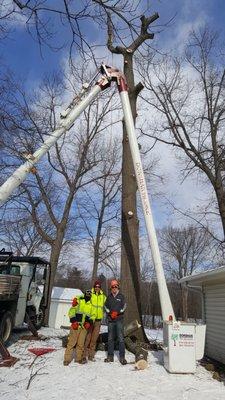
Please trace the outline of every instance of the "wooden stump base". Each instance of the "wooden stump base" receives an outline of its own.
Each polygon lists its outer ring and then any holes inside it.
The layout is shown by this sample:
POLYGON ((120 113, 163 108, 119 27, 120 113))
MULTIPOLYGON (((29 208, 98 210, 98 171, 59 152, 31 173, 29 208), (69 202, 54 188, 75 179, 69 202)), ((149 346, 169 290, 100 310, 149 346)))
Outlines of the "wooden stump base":
POLYGON ((135 355, 135 368, 138 370, 142 370, 147 368, 148 366, 147 357, 148 359, 148 351, 142 347, 140 343, 138 342, 133 342, 130 337, 126 337, 125 340, 126 348, 135 355))
POLYGON ((138 370, 143 370, 147 368, 148 366, 148 362, 145 360, 144 359, 137 361, 135 364, 135 368, 138 370))

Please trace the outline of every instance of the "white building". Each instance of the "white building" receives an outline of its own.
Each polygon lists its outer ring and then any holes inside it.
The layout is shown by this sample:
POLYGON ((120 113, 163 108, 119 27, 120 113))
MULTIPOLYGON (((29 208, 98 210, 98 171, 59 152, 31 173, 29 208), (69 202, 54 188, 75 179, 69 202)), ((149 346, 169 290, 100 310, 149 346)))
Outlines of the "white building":
POLYGON ((50 309, 49 320, 49 327, 56 328, 60 328, 61 326, 65 326, 69 327, 70 323, 68 315, 69 308, 71 307, 72 301, 74 297, 79 296, 83 294, 81 290, 77 289, 69 288, 53 287, 52 292, 50 309))
POLYGON ((225 364, 225 267, 219 267, 221 268, 206 271, 206 272, 186 277, 181 279, 180 283, 188 286, 192 290, 196 290, 202 293, 203 307, 202 306, 203 314, 203 319, 206 324, 206 341, 205 354, 210 357, 224 364, 225 364))

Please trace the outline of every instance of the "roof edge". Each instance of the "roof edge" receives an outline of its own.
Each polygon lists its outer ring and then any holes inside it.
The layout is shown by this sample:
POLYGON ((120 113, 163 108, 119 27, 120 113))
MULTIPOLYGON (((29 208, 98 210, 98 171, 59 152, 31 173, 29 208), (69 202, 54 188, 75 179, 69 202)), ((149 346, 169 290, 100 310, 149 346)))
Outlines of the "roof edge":
POLYGON ((220 276, 224 274, 225 277, 225 266, 223 266, 218 268, 205 271, 201 273, 184 277, 179 280, 179 283, 183 283, 191 281, 191 282, 195 282, 196 281, 201 282, 208 281, 212 279, 216 279, 220 277, 220 276))

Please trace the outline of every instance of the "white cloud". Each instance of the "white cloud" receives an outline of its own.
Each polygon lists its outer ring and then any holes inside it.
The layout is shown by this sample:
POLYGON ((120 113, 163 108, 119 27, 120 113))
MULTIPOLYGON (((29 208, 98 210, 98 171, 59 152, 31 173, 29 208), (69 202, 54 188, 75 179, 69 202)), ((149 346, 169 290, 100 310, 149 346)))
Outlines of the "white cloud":
POLYGON ((185 41, 186 41, 191 30, 197 30, 203 26, 210 21, 210 3, 206 0, 177 0, 173 6, 174 15, 168 8, 168 15, 170 12, 170 17, 174 16, 174 19, 170 26, 167 27, 163 33, 157 36, 159 43, 162 48, 164 52, 168 53, 169 51, 174 52, 177 54, 181 54, 184 48, 185 41))
POLYGON ((20 28, 25 28, 26 23, 27 19, 25 16, 12 1, 6 0, 2 0, 1 5, 0 14, 0 18, 7 18, 7 22, 10 28, 15 28, 13 27, 20 28))

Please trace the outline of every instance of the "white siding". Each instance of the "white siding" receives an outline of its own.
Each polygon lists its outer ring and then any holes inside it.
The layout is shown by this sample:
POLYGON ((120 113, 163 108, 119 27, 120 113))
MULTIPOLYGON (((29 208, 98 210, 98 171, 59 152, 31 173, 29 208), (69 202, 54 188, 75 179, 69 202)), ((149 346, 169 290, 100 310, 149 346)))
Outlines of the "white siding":
POLYGON ((212 358, 225 364, 225 283, 218 284, 204 285, 204 310, 206 326, 206 346, 205 351, 206 355, 212 358))

